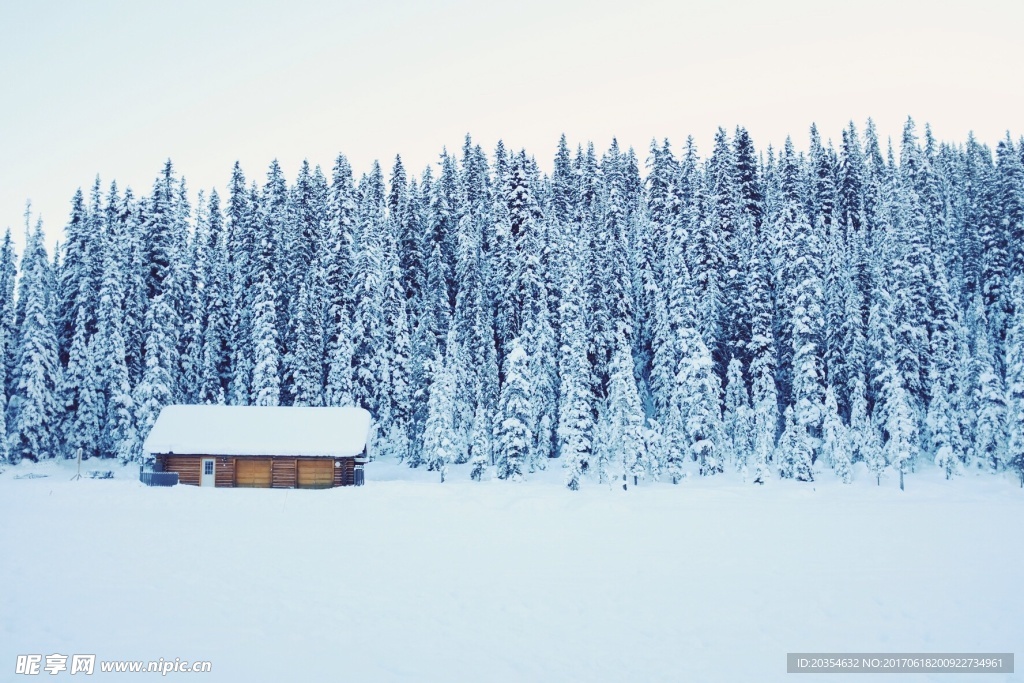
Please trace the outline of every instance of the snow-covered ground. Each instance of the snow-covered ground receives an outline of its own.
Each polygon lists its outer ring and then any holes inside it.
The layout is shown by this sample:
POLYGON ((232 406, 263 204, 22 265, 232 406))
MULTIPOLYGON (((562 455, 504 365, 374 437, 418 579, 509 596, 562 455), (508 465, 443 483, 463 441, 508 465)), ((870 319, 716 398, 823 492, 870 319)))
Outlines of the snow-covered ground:
MULTIPOLYGON (((760 488, 730 475, 616 491, 593 484, 574 494, 560 487, 561 471, 546 471, 524 483, 473 482, 456 466, 443 486, 429 473, 380 462, 367 465, 367 486, 319 491, 146 488, 134 480, 137 469, 118 469, 114 480, 69 481, 74 463, 23 464, 0 475, 0 679, 14 678, 16 654, 95 654, 99 660, 211 660, 212 674, 171 674, 170 678, 217 681, 784 681, 787 652, 1024 652, 1024 532, 1024 493, 1012 477, 963 477, 948 483, 931 467, 910 477, 902 494, 892 478, 878 488, 862 470, 853 485, 772 481, 760 488), (16 479, 32 471, 48 477, 16 479)), ((947 680, 948 676, 899 675, 898 681, 947 680)), ((116 680, 138 676, 96 673, 92 678, 116 680)), ((985 681, 1011 680, 1010 675, 987 675, 985 681)), ((865 679, 833 674, 828 681, 865 679)))

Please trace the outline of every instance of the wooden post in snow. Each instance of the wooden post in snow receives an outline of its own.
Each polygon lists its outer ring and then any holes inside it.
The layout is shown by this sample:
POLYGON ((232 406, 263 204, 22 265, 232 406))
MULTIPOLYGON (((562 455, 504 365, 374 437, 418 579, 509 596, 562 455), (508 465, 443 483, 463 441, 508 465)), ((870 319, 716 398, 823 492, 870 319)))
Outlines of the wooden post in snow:
POLYGON ((77 471, 76 475, 71 478, 71 480, 77 480, 81 479, 81 463, 83 450, 80 446, 76 451, 77 461, 77 471))

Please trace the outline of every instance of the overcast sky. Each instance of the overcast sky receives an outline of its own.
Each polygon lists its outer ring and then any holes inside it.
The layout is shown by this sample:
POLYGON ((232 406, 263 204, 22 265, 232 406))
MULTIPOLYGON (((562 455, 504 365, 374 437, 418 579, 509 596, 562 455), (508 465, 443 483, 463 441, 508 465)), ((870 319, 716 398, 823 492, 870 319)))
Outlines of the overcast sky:
POLYGON ((592 139, 601 151, 615 135, 623 146, 633 145, 644 159, 650 139, 668 137, 677 147, 692 133, 705 153, 717 127, 747 126, 760 150, 790 135, 805 148, 809 125, 816 121, 824 137, 836 139, 845 123, 873 117, 883 135, 898 135, 907 114, 931 125, 939 139, 962 141, 971 129, 985 143, 1024 133, 1024 1, 864 0, 840 3, 823 0, 619 0, 520 0, 498 3, 464 0, 293 2, 39 2, 0 4, 0 230, 10 226, 20 239, 26 198, 43 217, 51 243, 60 236, 75 188, 90 186, 96 174, 147 195, 165 159, 171 158, 192 189, 226 186, 234 160, 240 160, 248 178, 263 180, 270 160, 278 157, 291 182, 303 157, 328 169, 339 151, 346 153, 358 175, 376 158, 388 169, 396 152, 417 175, 446 146, 457 149, 467 131, 490 151, 500 137, 512 148, 524 147, 548 168, 560 133, 565 132, 572 145, 592 139))

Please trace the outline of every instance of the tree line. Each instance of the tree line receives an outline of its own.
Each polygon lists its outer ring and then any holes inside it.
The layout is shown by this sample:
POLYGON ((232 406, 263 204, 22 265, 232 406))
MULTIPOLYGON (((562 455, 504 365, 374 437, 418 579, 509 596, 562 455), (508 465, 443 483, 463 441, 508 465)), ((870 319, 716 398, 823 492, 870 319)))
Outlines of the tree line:
POLYGON ((343 154, 328 172, 304 162, 292 184, 275 160, 260 181, 249 182, 236 162, 223 199, 216 189, 193 198, 169 160, 145 197, 96 180, 88 193, 75 192, 62 244, 49 256, 41 223, 26 213, 26 248, 19 261, 9 231, 0 250, 0 459, 11 462, 83 455, 142 461, 141 443, 163 406, 174 403, 321 406, 362 405, 375 416, 375 452, 446 476, 450 463, 471 463, 471 476, 519 480, 544 467, 561 466, 570 490, 589 480, 630 484, 739 470, 753 483, 779 477, 810 481, 826 470, 849 482, 858 461, 878 480, 932 460, 949 477, 971 470, 1024 472, 1024 141, 940 143, 908 119, 898 144, 882 144, 870 120, 862 134, 851 122, 837 147, 811 129, 808 149, 756 149, 746 129, 718 130, 710 154, 701 158, 691 137, 680 150, 654 141, 642 164, 634 151, 559 143, 550 175, 531 156, 499 145, 490 155, 472 141, 413 176, 396 157, 387 180, 378 162, 357 179, 343 154))

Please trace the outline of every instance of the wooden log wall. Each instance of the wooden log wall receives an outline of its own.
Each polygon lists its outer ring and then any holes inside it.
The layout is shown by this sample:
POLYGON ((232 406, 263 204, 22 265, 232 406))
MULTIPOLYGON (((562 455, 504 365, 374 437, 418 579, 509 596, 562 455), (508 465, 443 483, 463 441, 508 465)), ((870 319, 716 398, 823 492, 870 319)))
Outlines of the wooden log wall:
POLYGON ((235 487, 235 458, 221 456, 215 458, 215 487, 235 487))
POLYGON ((354 484, 354 467, 355 463, 353 458, 341 458, 342 466, 334 468, 334 486, 347 486, 354 484))
MULTIPOLYGON (((202 458, 213 457, 215 461, 215 487, 236 487, 236 461, 241 458, 230 456, 183 455, 161 455, 156 457, 163 463, 163 471, 179 473, 179 483, 183 484, 199 486, 201 482, 202 458)), ((298 482, 297 467, 297 458, 280 457, 272 459, 271 484, 272 488, 295 488, 298 482)), ((332 483, 334 487, 354 485, 355 462, 353 458, 340 458, 341 467, 334 467, 335 458, 329 461, 333 470, 333 479, 332 483)))
POLYGON ((272 479, 272 488, 295 488, 297 479, 296 470, 296 460, 287 458, 275 458, 273 462, 272 479))
POLYGON ((179 475, 179 483, 198 486, 201 482, 201 459, 197 456, 179 456, 169 455, 164 457, 164 470, 170 472, 177 472, 179 475))

